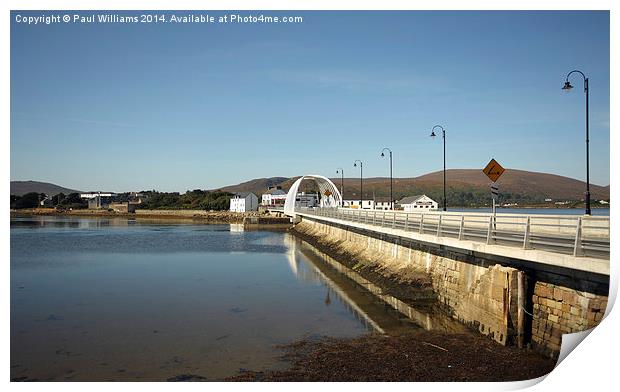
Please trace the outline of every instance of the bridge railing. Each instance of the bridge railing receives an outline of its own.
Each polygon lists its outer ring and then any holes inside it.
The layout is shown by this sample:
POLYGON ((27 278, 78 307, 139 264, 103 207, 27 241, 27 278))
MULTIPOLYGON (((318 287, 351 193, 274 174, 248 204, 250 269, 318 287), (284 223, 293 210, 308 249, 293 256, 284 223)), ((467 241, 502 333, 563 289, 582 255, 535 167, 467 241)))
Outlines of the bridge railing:
POLYGON ((391 229, 396 229, 439 237, 449 237, 464 240, 531 249, 537 249, 569 254, 576 256, 587 256, 601 258, 609 258, 610 248, 610 217, 600 216, 548 215, 493 214, 487 213, 426 212, 412 212, 331 208, 299 208, 299 213, 326 217, 391 229))

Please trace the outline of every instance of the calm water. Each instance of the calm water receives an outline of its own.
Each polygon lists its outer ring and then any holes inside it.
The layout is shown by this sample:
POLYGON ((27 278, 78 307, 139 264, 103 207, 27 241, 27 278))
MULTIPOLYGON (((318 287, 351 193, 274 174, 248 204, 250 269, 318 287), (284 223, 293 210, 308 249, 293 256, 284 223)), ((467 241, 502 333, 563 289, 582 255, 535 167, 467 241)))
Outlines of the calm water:
POLYGON ((341 337, 357 336, 379 328, 387 331, 416 327, 404 324, 398 315, 372 300, 339 274, 317 265, 317 256, 295 238, 284 232, 245 231, 237 225, 196 225, 113 219, 46 217, 11 218, 11 379, 62 380, 162 380, 184 374, 199 375, 211 380, 235 374, 242 368, 255 369, 286 367, 278 358, 282 352, 275 346, 298 339, 327 335, 341 337))

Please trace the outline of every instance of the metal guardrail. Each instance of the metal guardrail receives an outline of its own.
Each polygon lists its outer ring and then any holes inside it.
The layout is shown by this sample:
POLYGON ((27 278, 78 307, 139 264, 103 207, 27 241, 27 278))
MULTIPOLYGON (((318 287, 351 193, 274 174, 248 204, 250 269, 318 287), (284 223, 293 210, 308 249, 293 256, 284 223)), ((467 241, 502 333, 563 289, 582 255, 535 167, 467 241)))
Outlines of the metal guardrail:
POLYGON ((448 237, 491 244, 550 251, 578 256, 585 256, 606 259, 610 258, 610 218, 603 216, 536 215, 473 213, 431 212, 412 212, 331 208, 297 208, 298 213, 326 217, 375 226, 433 235, 437 237, 448 237))

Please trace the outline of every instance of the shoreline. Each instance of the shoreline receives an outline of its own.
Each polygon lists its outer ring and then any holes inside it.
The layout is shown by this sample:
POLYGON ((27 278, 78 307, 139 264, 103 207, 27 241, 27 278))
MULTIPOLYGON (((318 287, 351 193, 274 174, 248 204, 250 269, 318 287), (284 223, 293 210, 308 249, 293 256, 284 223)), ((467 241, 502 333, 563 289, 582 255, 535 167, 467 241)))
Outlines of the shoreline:
POLYGON ((245 382, 304 382, 309 381, 330 382, 357 381, 372 382, 376 381, 425 382, 502 382, 534 379, 548 374, 556 367, 556 361, 541 356, 531 351, 498 345, 489 339, 471 334, 447 334, 442 332, 424 331, 389 336, 372 333, 355 338, 342 338, 324 337, 317 340, 300 340, 280 346, 286 352, 281 358, 291 364, 287 370, 268 370, 264 371, 242 370, 236 376, 227 377, 222 381, 245 382))
POLYGON ((257 212, 238 213, 227 211, 182 210, 138 210, 134 213, 115 212, 96 210, 88 210, 58 211, 54 209, 25 209, 21 210, 10 210, 10 216, 57 216, 80 217, 109 218, 159 219, 167 219, 210 222, 217 223, 244 223, 244 219, 248 217, 258 217, 262 215, 257 212))

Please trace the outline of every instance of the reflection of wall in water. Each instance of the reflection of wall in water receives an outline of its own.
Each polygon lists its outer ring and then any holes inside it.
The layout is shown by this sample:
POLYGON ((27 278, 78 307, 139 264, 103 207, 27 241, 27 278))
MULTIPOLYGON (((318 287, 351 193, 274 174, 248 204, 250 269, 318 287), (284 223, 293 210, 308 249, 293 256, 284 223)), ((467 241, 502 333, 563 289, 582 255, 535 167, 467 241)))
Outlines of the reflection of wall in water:
POLYGON ((240 232, 244 232, 244 226, 243 224, 233 223, 231 224, 230 225, 230 229, 229 227, 230 232, 234 232, 236 233, 240 232))
POLYGON ((91 219, 85 218, 81 218, 78 222, 79 226, 77 227, 84 229, 99 228, 103 228, 113 226, 128 226, 131 224, 135 223, 135 221, 124 218, 97 218, 91 219))
POLYGON ((317 283, 324 285, 327 289, 326 296, 324 301, 326 306, 329 306, 334 297, 367 329, 373 329, 383 333, 383 329, 366 314, 338 285, 321 271, 310 261, 303 261, 298 258, 299 252, 297 248, 297 242, 294 236, 287 234, 283 240, 288 249, 286 254, 289 266, 294 275, 301 281, 312 284, 317 283))

